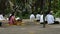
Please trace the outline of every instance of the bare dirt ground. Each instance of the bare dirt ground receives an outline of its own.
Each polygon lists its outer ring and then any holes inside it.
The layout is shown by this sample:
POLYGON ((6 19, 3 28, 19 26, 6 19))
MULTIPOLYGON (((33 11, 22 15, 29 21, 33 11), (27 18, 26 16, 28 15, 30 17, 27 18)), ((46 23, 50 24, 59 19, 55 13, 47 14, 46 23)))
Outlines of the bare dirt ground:
POLYGON ((0 34, 60 34, 60 24, 48 25, 46 23, 46 27, 44 28, 43 29, 43 24, 29 24, 31 25, 27 24, 29 25, 25 24, 27 25, 15 26, 17 25, 7 26, 8 25, 1 27, 0 28, 0 34))

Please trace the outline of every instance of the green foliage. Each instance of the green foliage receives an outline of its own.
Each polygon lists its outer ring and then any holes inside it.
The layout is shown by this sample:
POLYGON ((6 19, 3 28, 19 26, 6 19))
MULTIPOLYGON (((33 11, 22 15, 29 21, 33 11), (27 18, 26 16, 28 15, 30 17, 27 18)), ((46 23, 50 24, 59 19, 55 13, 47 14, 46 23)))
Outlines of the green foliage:
POLYGON ((60 17, 60 11, 59 9, 57 13, 56 11, 55 17, 60 17))
MULTIPOLYGON (((18 17, 25 18, 29 18, 29 15, 33 12, 36 14, 38 12, 42 13, 41 12, 42 8, 41 10, 42 7, 41 4, 42 6, 41 1, 42 0, 10 0, 16 7, 17 5, 17 10, 19 10, 19 12, 16 11, 16 16, 18 17)), ((51 8, 50 6, 51 9, 54 13, 55 17, 60 17, 59 13, 60 15, 60 0, 51 0, 51 8)), ((1 0, 4 1, 5 2, 1 2, 2 1, 0 0, 0 6, 0 10, 4 10, 6 15, 7 14, 8 14, 12 12, 10 5, 6 5, 4 4, 8 1, 1 0)), ((46 0, 45 7, 45 12, 47 12, 49 7, 48 8, 49 4, 48 0, 46 0)))

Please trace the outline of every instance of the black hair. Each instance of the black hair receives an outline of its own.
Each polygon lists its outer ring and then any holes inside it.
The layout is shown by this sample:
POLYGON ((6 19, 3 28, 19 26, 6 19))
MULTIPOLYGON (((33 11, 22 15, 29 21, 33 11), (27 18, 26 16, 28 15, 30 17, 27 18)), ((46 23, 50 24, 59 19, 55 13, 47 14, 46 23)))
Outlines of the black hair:
POLYGON ((30 14, 35 14, 33 12, 30 14))
POLYGON ((40 12, 37 13, 40 14, 40 12))
POLYGON ((13 15, 14 17, 14 13, 16 12, 13 12, 11 16, 9 17, 9 21, 13 15))

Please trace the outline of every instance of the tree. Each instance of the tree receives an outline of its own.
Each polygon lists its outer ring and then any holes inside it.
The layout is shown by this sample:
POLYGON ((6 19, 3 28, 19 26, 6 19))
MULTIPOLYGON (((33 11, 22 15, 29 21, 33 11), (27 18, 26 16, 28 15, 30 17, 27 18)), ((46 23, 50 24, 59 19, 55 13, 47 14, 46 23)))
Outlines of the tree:
POLYGON ((5 14, 5 9, 7 8, 7 4, 8 0, 0 0, 0 13, 5 14))

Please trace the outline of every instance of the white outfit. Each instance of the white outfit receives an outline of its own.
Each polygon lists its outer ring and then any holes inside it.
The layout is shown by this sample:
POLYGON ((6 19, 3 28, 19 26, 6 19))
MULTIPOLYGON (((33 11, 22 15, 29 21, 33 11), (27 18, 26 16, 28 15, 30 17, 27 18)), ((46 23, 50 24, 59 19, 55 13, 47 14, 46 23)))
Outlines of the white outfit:
POLYGON ((44 22, 43 19, 43 15, 40 15, 40 23, 44 22))
POLYGON ((30 17, 30 21, 34 21, 35 19, 35 18, 34 14, 31 14, 30 17))
POLYGON ((13 14, 8 15, 11 16, 13 14))
POLYGON ((53 24, 54 23, 54 19, 53 15, 48 14, 46 17, 46 19, 48 23, 49 24, 53 24))
POLYGON ((21 18, 17 17, 16 20, 20 19, 21 18))
POLYGON ((2 16, 4 15, 0 15, 0 20, 4 20, 6 19, 2 16))
POLYGON ((37 14, 36 16, 36 20, 40 20, 40 14, 37 14))

